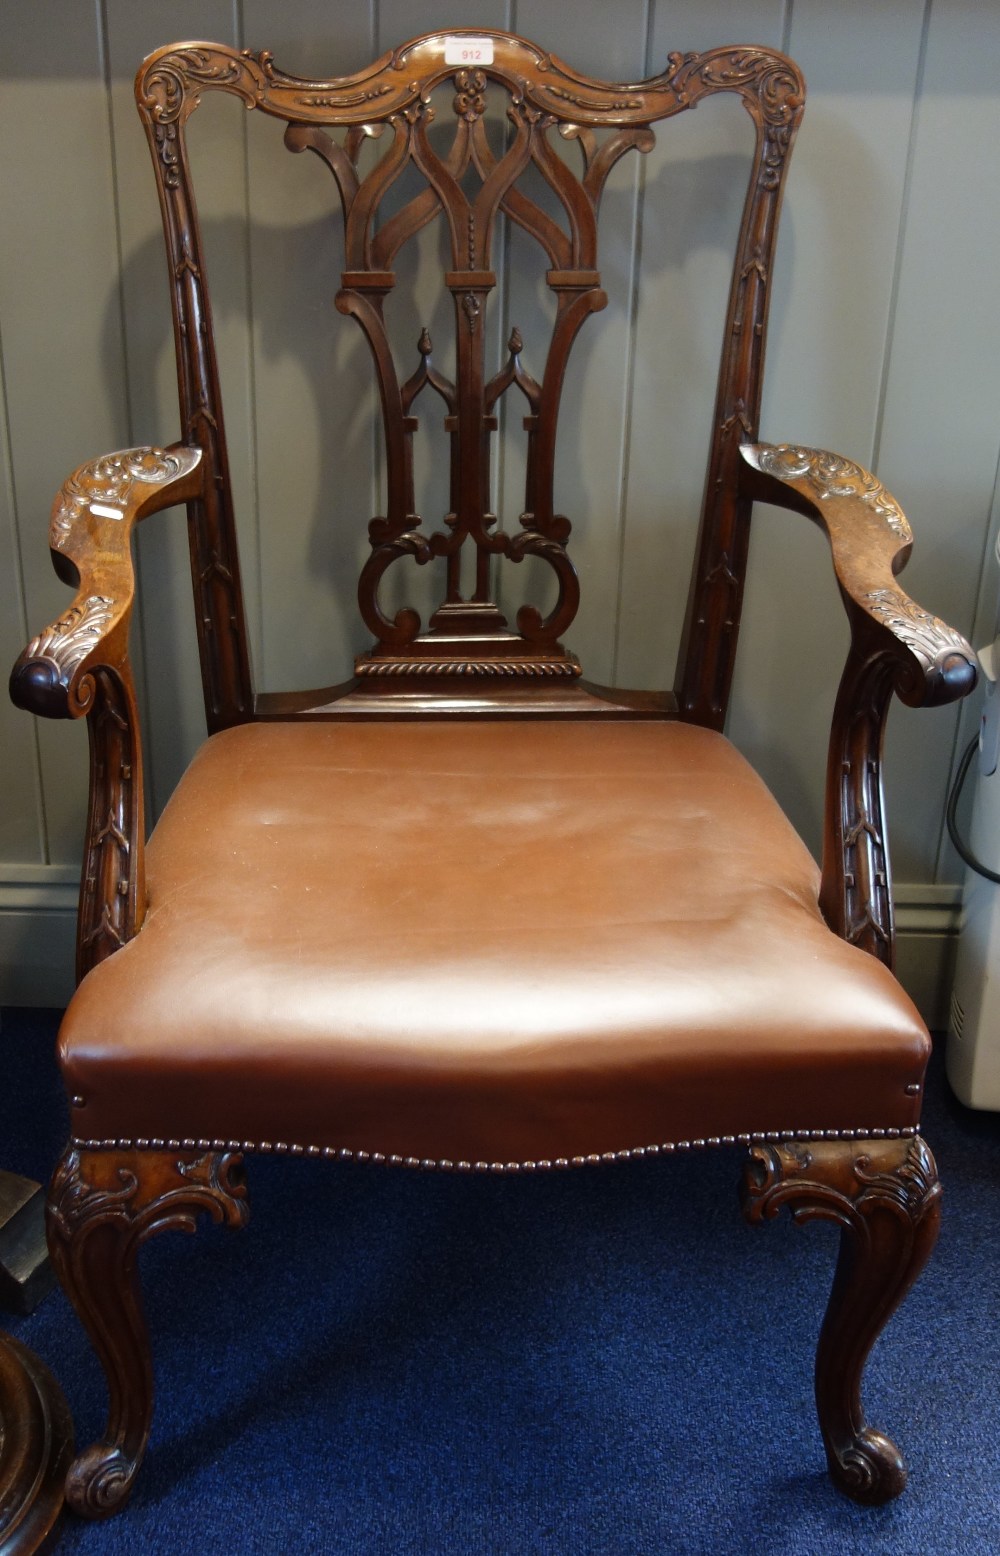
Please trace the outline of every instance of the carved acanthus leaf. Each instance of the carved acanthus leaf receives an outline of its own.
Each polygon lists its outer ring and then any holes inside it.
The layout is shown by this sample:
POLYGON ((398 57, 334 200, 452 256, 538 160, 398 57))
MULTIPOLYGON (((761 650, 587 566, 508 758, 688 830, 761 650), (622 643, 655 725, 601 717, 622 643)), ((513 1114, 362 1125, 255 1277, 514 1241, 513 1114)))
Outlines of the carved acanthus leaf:
POLYGON ((919 1212, 931 1196, 937 1192, 937 1174, 935 1162, 924 1140, 916 1135, 910 1143, 904 1163, 893 1173, 870 1171, 866 1157, 859 1157, 855 1167, 857 1177, 876 1197, 894 1199, 900 1207, 911 1213, 919 1212))
POLYGON ((88 1231, 109 1220, 130 1222, 133 1236, 140 1242, 163 1225, 193 1229, 197 1215, 208 1214, 215 1222, 236 1226, 244 1224, 249 1216, 241 1156, 235 1152, 176 1153, 172 1162, 163 1155, 158 1161, 164 1181, 156 1185, 160 1192, 151 1192, 133 1163, 116 1167, 117 1186, 111 1187, 89 1181, 87 1156, 72 1148, 63 1156, 52 1182, 49 1199, 49 1217, 60 1237, 69 1240, 85 1225, 88 1231))
POLYGON ((191 48, 174 50, 154 60, 141 82, 140 99, 152 118, 164 125, 181 117, 186 101, 191 108, 198 102, 198 89, 205 87, 222 88, 240 95, 252 108, 265 92, 265 80, 259 62, 248 54, 238 55, 223 47, 213 48, 191 48))
POLYGON ((73 528, 82 515, 96 503, 119 512, 105 512, 99 516, 121 519, 137 485, 160 485, 182 473, 182 462, 176 455, 156 447, 144 446, 109 454, 81 467, 62 487, 52 511, 49 543, 58 550, 64 547, 73 528))
POLYGON ((782 1208, 788 1208, 795 1220, 832 1219, 849 1228, 859 1228, 868 1216, 896 1207, 916 1224, 941 1193, 934 1159, 924 1140, 916 1134, 903 1140, 856 1144, 853 1148, 821 1143, 805 1145, 795 1142, 752 1146, 744 1184, 744 1210, 750 1222, 774 1218, 782 1208))
POLYGON ((297 96, 296 101, 303 106, 324 109, 340 109, 364 105, 374 101, 390 92, 391 88, 386 85, 367 92, 337 95, 304 93, 297 96))
POLYGON ((94 595, 73 606, 53 624, 32 640, 23 656, 25 660, 44 658, 55 662, 65 676, 84 660, 91 649, 100 639, 113 615, 115 602, 108 596, 94 595))
POLYGON ((778 479, 788 481, 805 480, 819 499, 857 497, 884 520, 900 539, 907 542, 912 541, 912 532, 900 506, 875 476, 857 463, 830 452, 796 445, 760 445, 759 458, 760 468, 778 479))
POLYGON ((124 1167, 117 1169, 118 1187, 94 1186, 84 1177, 80 1153, 72 1151, 66 1154, 58 1165, 50 1186, 50 1217, 61 1235, 68 1238, 74 1225, 90 1219, 94 1215, 108 1216, 125 1210, 138 1194, 139 1182, 135 1173, 124 1167))
POLYGON ((749 88, 759 105, 762 118, 768 126, 779 128, 789 124, 796 110, 801 106, 804 94, 801 80, 791 62, 765 49, 746 48, 712 53, 706 56, 687 56, 676 72, 676 84, 679 89, 683 82, 694 77, 710 88, 734 89, 749 88))
POLYGON ((482 70, 463 69, 457 72, 454 79, 456 90, 456 95, 453 101, 453 110, 458 117, 471 123, 480 118, 485 110, 486 77, 482 70))
POLYGON ((868 592, 864 597, 864 602, 871 613, 911 650, 927 661, 932 662, 953 651, 966 659, 970 652, 966 641, 962 635, 912 600, 900 590, 890 587, 868 592))

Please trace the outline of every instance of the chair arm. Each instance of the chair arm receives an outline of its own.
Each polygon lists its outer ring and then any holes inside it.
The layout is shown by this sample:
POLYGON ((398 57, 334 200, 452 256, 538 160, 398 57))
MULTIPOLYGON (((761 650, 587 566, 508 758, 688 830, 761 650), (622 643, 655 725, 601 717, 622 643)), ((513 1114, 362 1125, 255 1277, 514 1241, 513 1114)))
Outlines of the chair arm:
POLYGON ((909 706, 938 705, 960 699, 973 689, 977 677, 976 658, 965 637, 915 603, 894 581, 912 550, 912 532, 900 506, 873 474, 858 464, 826 451, 790 445, 743 445, 741 489, 748 496, 797 511, 819 522, 830 540, 835 571, 855 637, 861 636, 888 657, 895 669, 892 690, 909 706))
POLYGON ((54 566, 61 579, 77 586, 77 596, 67 611, 31 641, 14 666, 10 683, 11 698, 18 706, 47 717, 77 717, 87 712, 95 692, 91 672, 96 665, 115 668, 125 663, 135 584, 130 542, 133 525, 155 511, 202 494, 202 450, 176 445, 166 449, 143 447, 113 453, 79 467, 61 488, 52 509, 49 537, 54 566))
POLYGON ((132 939, 141 925, 145 910, 144 850, 145 840, 141 743, 133 679, 128 656, 128 633, 135 588, 130 539, 134 524, 155 511, 202 495, 202 450, 175 445, 167 449, 139 448, 114 453, 80 467, 62 487, 51 512, 50 547, 57 574, 78 589, 70 609, 32 641, 14 666, 9 687, 15 704, 48 717, 87 717, 90 751, 90 786, 77 933, 77 978, 132 939))
POLYGON ((978 677, 974 653, 962 635, 914 603, 897 585, 894 578, 909 557, 913 538, 902 509, 871 472, 830 452, 789 445, 744 445, 740 484, 743 495, 789 508, 819 522, 829 538, 836 575, 851 627, 851 642, 834 709, 827 763, 824 839, 820 905, 830 926, 840 935, 891 966, 893 961, 893 910, 881 763, 886 716, 893 692, 911 706, 945 704, 971 692, 978 677))

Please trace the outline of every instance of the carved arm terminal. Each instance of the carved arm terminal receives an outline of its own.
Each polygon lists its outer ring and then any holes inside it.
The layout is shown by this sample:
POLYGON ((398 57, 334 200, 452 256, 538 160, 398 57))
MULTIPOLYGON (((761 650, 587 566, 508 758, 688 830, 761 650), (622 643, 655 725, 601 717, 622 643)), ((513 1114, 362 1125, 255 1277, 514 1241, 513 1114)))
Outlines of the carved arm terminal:
POLYGON ((141 748, 128 638, 135 588, 130 536, 135 525, 154 511, 201 496, 202 450, 175 445, 165 449, 142 447, 112 453, 82 466, 63 484, 53 506, 49 539, 56 572, 78 591, 69 609, 31 641, 14 666, 9 687, 14 703, 49 718, 87 717, 90 742, 90 796, 80 902, 77 963, 78 978, 133 936, 142 921, 145 897, 143 879, 144 822, 141 748))

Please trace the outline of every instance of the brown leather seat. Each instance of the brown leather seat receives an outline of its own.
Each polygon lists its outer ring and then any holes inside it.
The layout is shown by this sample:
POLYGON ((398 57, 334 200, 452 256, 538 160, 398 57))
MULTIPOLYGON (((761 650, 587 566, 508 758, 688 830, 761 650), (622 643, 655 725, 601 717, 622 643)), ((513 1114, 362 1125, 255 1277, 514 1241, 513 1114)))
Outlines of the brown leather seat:
POLYGON ((722 735, 685 725, 426 721, 406 725, 248 724, 208 740, 172 798, 148 848, 148 916, 138 936, 84 979, 64 1022, 61 1045, 78 1139, 262 1143, 469 1163, 538 1162, 727 1136, 905 1129, 917 1124, 928 1037, 919 1016, 885 967, 830 932, 817 909, 818 869, 761 781, 722 735))

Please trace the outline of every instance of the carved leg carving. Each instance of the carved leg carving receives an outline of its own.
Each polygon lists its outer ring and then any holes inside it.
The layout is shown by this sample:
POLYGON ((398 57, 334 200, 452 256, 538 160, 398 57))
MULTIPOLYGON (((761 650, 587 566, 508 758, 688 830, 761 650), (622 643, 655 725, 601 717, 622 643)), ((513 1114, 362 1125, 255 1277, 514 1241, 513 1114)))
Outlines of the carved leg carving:
POLYGON ((906 1482, 906 1469, 897 1448, 886 1436, 866 1426, 859 1393, 863 1369, 875 1340, 921 1271, 935 1243, 939 1226, 941 1189, 933 1157, 921 1137, 894 1140, 797 1143, 753 1147, 741 1188, 744 1213, 752 1225, 775 1217, 784 1206, 798 1223, 827 1218, 841 1225, 841 1247, 830 1299, 819 1338, 815 1374, 817 1409, 832 1478, 839 1489, 857 1501, 876 1506, 900 1494, 906 1482))
POLYGON ((109 1394, 109 1412, 105 1435, 75 1458, 66 1481, 66 1501, 76 1513, 92 1518, 105 1517, 124 1503, 130 1492, 148 1441, 153 1403, 153 1375, 137 1267, 138 1248, 155 1233, 172 1229, 194 1232, 200 1213, 231 1226, 245 1225, 249 1213, 240 1154, 153 1150, 93 1151, 68 1148, 54 1174, 48 1204, 48 1238, 53 1265, 96 1349, 105 1372, 109 1394))

